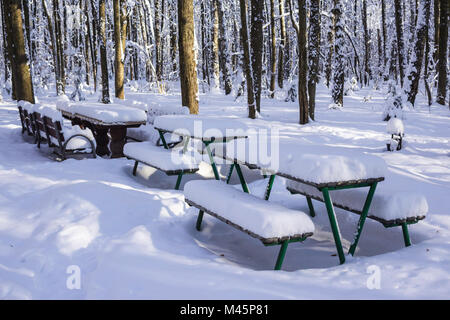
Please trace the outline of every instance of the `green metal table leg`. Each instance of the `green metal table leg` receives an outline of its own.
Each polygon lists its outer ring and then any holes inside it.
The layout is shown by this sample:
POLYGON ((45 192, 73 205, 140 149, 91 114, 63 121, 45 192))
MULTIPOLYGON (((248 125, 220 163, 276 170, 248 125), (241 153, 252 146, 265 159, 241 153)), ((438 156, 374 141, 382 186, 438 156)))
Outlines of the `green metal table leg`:
POLYGON ((176 184, 175 186, 175 190, 179 190, 180 184, 182 179, 183 173, 180 173, 177 178, 176 184))
POLYGON ((226 184, 227 183, 228 185, 231 178, 234 167, 235 165, 233 164, 235 163, 231 164, 229 172, 227 176, 226 184))
POLYGON ((288 241, 284 241, 281 245, 281 246, 276 263, 274 270, 280 270, 282 266, 283 260, 284 260, 288 245, 288 241))
POLYGON ((214 174, 216 180, 220 180, 220 177, 215 163, 213 157, 212 153, 210 149, 209 144, 212 142, 203 142, 205 146, 209 157, 210 163, 212 167, 214 174))
POLYGON ((405 223, 403 223, 402 226, 403 235, 405 244, 406 247, 411 246, 411 242, 409 233, 407 224, 405 223))
POLYGON ((311 218, 312 217, 315 217, 316 214, 315 213, 314 207, 313 206, 312 201, 310 197, 306 197, 310 213, 311 218))
POLYGON ((162 142, 165 149, 169 149, 165 139, 164 134, 162 131, 158 130, 161 141, 162 142))
POLYGON ((267 186, 266 188, 265 195, 264 199, 267 200, 269 199, 270 195, 273 185, 275 179, 275 175, 270 175, 269 181, 267 186))
POLYGON ((239 164, 235 162, 234 164, 236 169, 236 171, 240 180, 241 185, 244 192, 249 193, 249 191, 248 187, 246 183, 243 175, 239 164))
POLYGON ((320 191, 322 191, 329 219, 333 235, 336 247, 340 262, 341 265, 345 262, 345 258, 342 246, 340 233, 333 206, 332 202, 330 197, 328 188, 325 188, 320 191))
POLYGON ((374 182, 376 183, 371 184, 368 195, 367 195, 363 209, 358 223, 357 230, 353 243, 350 248, 349 253, 352 255, 354 255, 358 243, 363 229, 364 224, 368 214, 370 207, 375 191, 378 182, 374 182))
POLYGON ((135 161, 134 168, 133 167, 133 172, 132 172, 135 177, 136 175, 136 174, 138 166, 138 161, 135 161))
POLYGON ((199 210, 199 212, 196 224, 196 228, 199 232, 201 230, 201 226, 204 213, 202 210, 199 210))

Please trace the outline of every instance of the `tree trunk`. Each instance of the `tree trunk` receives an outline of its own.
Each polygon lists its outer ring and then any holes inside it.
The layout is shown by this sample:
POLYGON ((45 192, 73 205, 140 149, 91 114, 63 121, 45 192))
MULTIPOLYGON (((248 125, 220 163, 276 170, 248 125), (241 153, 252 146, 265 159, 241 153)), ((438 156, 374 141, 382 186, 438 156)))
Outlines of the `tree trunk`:
POLYGON ((309 122, 308 100, 307 87, 307 71, 308 67, 307 54, 307 46, 306 48, 307 40, 306 7, 306 0, 298 0, 299 14, 299 20, 298 24, 299 28, 298 37, 298 48, 299 52, 298 61, 299 65, 298 86, 298 95, 300 116, 299 123, 301 124, 305 124, 309 122))
POLYGON ((417 26, 415 31, 416 35, 416 42, 414 48, 413 55, 411 61, 410 73, 408 77, 409 84, 409 88, 406 88, 407 93, 408 97, 407 100, 413 105, 415 104, 415 100, 418 90, 420 75, 422 67, 422 63, 424 55, 424 49, 428 32, 428 24, 430 13, 431 0, 424 0, 420 3, 419 16, 417 26))
POLYGON ((219 65, 222 73, 222 77, 224 85, 225 94, 227 95, 231 93, 232 87, 232 82, 230 77, 229 68, 229 62, 230 64, 229 58, 227 42, 226 26, 225 26, 223 5, 221 0, 215 0, 217 12, 218 12, 219 34, 219 65))
POLYGON ((162 79, 162 61, 161 52, 162 54, 161 47, 161 32, 160 28, 161 24, 161 4, 160 0, 155 0, 154 6, 155 8, 155 30, 154 28, 155 36, 155 42, 156 62, 155 60, 156 68, 156 74, 157 80, 159 83, 162 79))
POLYGON ((400 82, 402 87, 403 87, 404 81, 404 45, 403 38, 402 19, 402 15, 401 0, 394 0, 395 12, 395 20, 397 40, 397 50, 398 64, 398 68, 400 76, 400 82))
POLYGON ((182 105, 188 107, 191 114, 198 114, 198 85, 196 65, 196 56, 194 44, 195 39, 194 36, 194 15, 193 0, 178 0, 178 16, 179 38, 179 52, 180 76, 182 99, 182 105))
POLYGON ((321 22, 320 9, 320 0, 311 0, 310 5, 310 17, 309 40, 308 56, 309 68, 308 86, 309 104, 309 115, 312 120, 316 119, 315 118, 315 106, 316 86, 319 81, 319 71, 320 49, 320 40, 321 30, 320 26, 321 22))
POLYGON ((366 0, 362 0, 362 15, 364 34, 364 46, 365 50, 364 59, 364 82, 365 86, 368 86, 371 79, 371 71, 369 66, 370 50, 370 40, 368 28, 367 17, 367 4, 366 0))
POLYGON ((212 62, 213 70, 214 88, 217 92, 220 88, 220 76, 219 53, 219 16, 217 6, 217 1, 213 0, 211 4, 212 6, 213 23, 212 34, 212 62))
POLYGON ((251 55, 252 75, 253 75, 255 99, 257 112, 260 112, 261 93, 262 87, 262 69, 263 47, 264 42, 263 33, 263 24, 264 20, 263 15, 264 1, 258 0, 251 0, 251 28, 250 35, 251 55))
POLYGON ((276 57, 276 36, 275 13, 275 5, 274 0, 270 0, 270 13, 271 35, 271 50, 270 73, 270 83, 269 96, 270 98, 274 98, 275 91, 276 77, 276 66, 277 62, 276 57))
POLYGON ((333 9, 333 15, 335 19, 335 40, 333 66, 333 80, 332 95, 333 101, 336 106, 342 107, 343 105, 344 82, 345 64, 344 47, 345 49, 344 34, 344 22, 342 16, 342 5, 341 0, 334 0, 335 6, 333 9))
POLYGON ((34 104, 35 103, 33 91, 33 87, 27 56, 25 50, 25 43, 22 18, 21 5, 19 0, 8 0, 9 8, 9 13, 11 24, 11 38, 13 46, 12 50, 11 63, 15 65, 16 98, 18 101, 23 100, 34 104))
POLYGON ((102 102, 106 104, 110 103, 109 90, 108 66, 106 46, 106 15, 105 0, 99 0, 99 30, 100 52, 101 75, 102 83, 102 102))
MULTIPOLYGON (((439 49, 438 72, 438 82, 437 95, 436 102, 442 105, 445 105, 445 103, 447 92, 447 62, 448 40, 448 22, 449 6, 448 1, 440 0, 440 16, 439 39, 439 49)), ((449 105, 450 108, 450 102, 449 105)))
POLYGON ((255 120, 256 114, 255 102, 254 89, 253 78, 252 67, 250 59, 250 54, 249 39, 247 17, 247 5, 246 0, 240 0, 240 6, 241 28, 241 36, 244 55, 243 56, 243 68, 246 76, 247 92, 248 117, 255 120))
POLYGON ((114 24, 114 31, 115 53, 115 97, 120 99, 124 99, 124 54, 122 38, 121 0, 113 0, 114 24))
POLYGON ((286 0, 279 0, 279 5, 280 27, 280 44, 278 56, 278 84, 279 88, 283 88, 283 84, 285 76, 285 58, 287 46, 286 45, 286 27, 284 15, 285 11, 284 6, 284 1, 286 0))

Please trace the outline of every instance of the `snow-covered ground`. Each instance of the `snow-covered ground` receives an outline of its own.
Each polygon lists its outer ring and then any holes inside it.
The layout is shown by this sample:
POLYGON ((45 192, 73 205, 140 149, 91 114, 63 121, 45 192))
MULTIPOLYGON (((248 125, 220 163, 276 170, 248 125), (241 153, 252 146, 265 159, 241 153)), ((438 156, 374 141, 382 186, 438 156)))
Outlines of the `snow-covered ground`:
MULTIPOLYGON (((434 105, 429 109, 420 95, 418 108, 406 112, 404 150, 397 152, 386 152, 386 122, 381 121, 385 93, 378 91, 360 90, 353 96, 345 97, 343 110, 329 110, 330 97, 326 88, 319 87, 316 122, 303 126, 296 124, 298 117, 298 103, 286 103, 281 99, 263 99, 261 117, 257 120, 244 120, 247 125, 257 128, 277 128, 282 137, 305 145, 346 147, 382 158, 387 162, 389 173, 382 187, 392 190, 421 193, 427 197, 430 212, 425 220, 410 227, 413 246, 404 248, 401 228, 386 229, 378 222, 367 220, 355 258, 349 257, 344 265, 339 265, 324 205, 316 201, 315 235, 303 242, 289 245, 282 271, 272 271, 279 247, 265 247, 257 240, 207 215, 201 233, 195 230, 197 211, 185 204, 182 191, 172 190, 176 177, 169 177, 148 167, 139 166, 137 178, 131 175, 133 162, 126 159, 92 159, 57 162, 50 159, 48 149, 38 150, 28 137, 22 137, 16 104, 10 101, 0 102, 0 299, 129 299, 305 299, 325 298, 340 299, 408 299, 425 298, 448 299, 450 294, 450 113, 447 107, 434 105), (71 280, 80 273, 81 287, 72 289, 71 280)), ((200 114, 246 117, 245 101, 217 94, 201 94, 200 99, 200 114)), ((308 212, 305 197, 291 195, 286 189, 284 179, 277 178, 270 199, 292 209, 308 212)), ((128 91, 125 98, 160 105, 179 106, 180 94, 166 95, 128 91)), ((336 209, 345 247, 347 252, 359 216, 336 209)), ((258 172, 244 170, 251 192, 262 197, 266 184, 258 172)), ((182 186, 191 179, 210 179, 214 176, 209 165, 201 163, 199 174, 184 176, 182 186)), ((41 104, 56 104, 56 97, 50 95, 38 97, 41 104)), ((221 175, 227 175, 227 165, 219 167, 221 175)), ((239 184, 234 175, 231 183, 239 184)))

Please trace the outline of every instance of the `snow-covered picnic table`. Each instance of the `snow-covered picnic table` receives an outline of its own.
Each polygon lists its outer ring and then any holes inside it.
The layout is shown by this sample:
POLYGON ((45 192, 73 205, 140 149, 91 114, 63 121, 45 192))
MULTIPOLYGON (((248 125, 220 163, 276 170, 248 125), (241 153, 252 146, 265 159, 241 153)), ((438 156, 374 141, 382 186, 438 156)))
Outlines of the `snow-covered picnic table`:
MULTIPOLYGON (((345 189, 353 189, 369 187, 369 191, 365 195, 360 219, 357 228, 354 241, 350 249, 350 254, 354 253, 378 183, 384 180, 386 165, 382 159, 374 156, 366 155, 357 151, 352 152, 344 149, 320 146, 303 145, 293 142, 287 142, 279 141, 278 146, 278 152, 274 152, 268 160, 263 161, 262 156, 251 153, 248 146, 232 142, 227 143, 221 156, 225 159, 233 162, 228 175, 228 181, 234 168, 237 172, 244 192, 249 192, 248 188, 239 165, 244 165, 252 169, 259 169, 265 174, 270 176, 264 198, 268 201, 273 184, 276 175, 286 178, 294 182, 311 187, 320 193, 325 204, 336 247, 340 262, 345 263, 345 256, 343 250, 339 226, 337 222, 333 203, 330 196, 330 191, 345 189)), ((312 209, 311 198, 308 194, 307 198, 310 209, 312 209)))
POLYGON ((191 139, 200 140, 203 144, 209 157, 210 163, 212 167, 216 180, 220 180, 220 178, 210 146, 212 143, 226 143, 238 139, 243 139, 247 138, 246 132, 248 128, 241 121, 231 118, 191 115, 166 115, 156 117, 154 121, 154 127, 158 131, 163 144, 166 145, 164 134, 171 133, 183 137, 186 143, 191 139))
POLYGON ((96 153, 101 156, 111 154, 111 158, 123 157, 123 147, 125 143, 127 128, 133 128, 145 125, 147 118, 145 111, 140 109, 116 104, 90 103, 70 103, 67 101, 58 101, 57 108, 65 118, 71 120, 74 125, 79 125, 90 128, 94 134, 97 144, 96 153), (111 138, 111 142, 108 149, 109 142, 108 131, 110 132, 111 138))

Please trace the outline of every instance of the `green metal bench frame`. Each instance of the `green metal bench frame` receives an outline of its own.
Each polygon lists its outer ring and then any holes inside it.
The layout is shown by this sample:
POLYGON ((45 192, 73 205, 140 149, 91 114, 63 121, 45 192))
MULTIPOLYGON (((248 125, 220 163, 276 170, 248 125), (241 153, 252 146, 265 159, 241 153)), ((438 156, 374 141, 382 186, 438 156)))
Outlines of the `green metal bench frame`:
MULTIPOLYGON (((133 176, 136 176, 136 174, 139 162, 141 162, 146 165, 152 167, 156 169, 164 172, 169 176, 178 175, 177 180, 175 186, 175 190, 179 190, 182 178, 184 174, 191 174, 197 172, 199 169, 173 170, 164 170, 155 166, 155 165, 147 163, 143 161, 127 157, 128 158, 136 161, 135 162, 133 169, 133 173, 132 171, 133 176)), ((160 130, 158 130, 163 147, 167 150, 174 147, 176 145, 169 146, 166 141, 164 135, 164 131, 160 130)), ((184 142, 184 151, 183 149, 184 152, 186 148, 190 138, 186 138, 184 142)))
POLYGON ((266 246, 281 245, 274 268, 274 270, 280 270, 282 266, 286 253, 289 243, 302 242, 312 235, 312 233, 307 233, 300 235, 296 235, 291 237, 275 238, 264 238, 250 231, 245 229, 238 225, 207 209, 203 207, 188 199, 185 199, 186 203, 199 209, 199 211, 196 223, 196 227, 197 231, 201 231, 201 226, 204 215, 206 213, 235 228, 250 235, 251 236, 258 239, 266 246))

